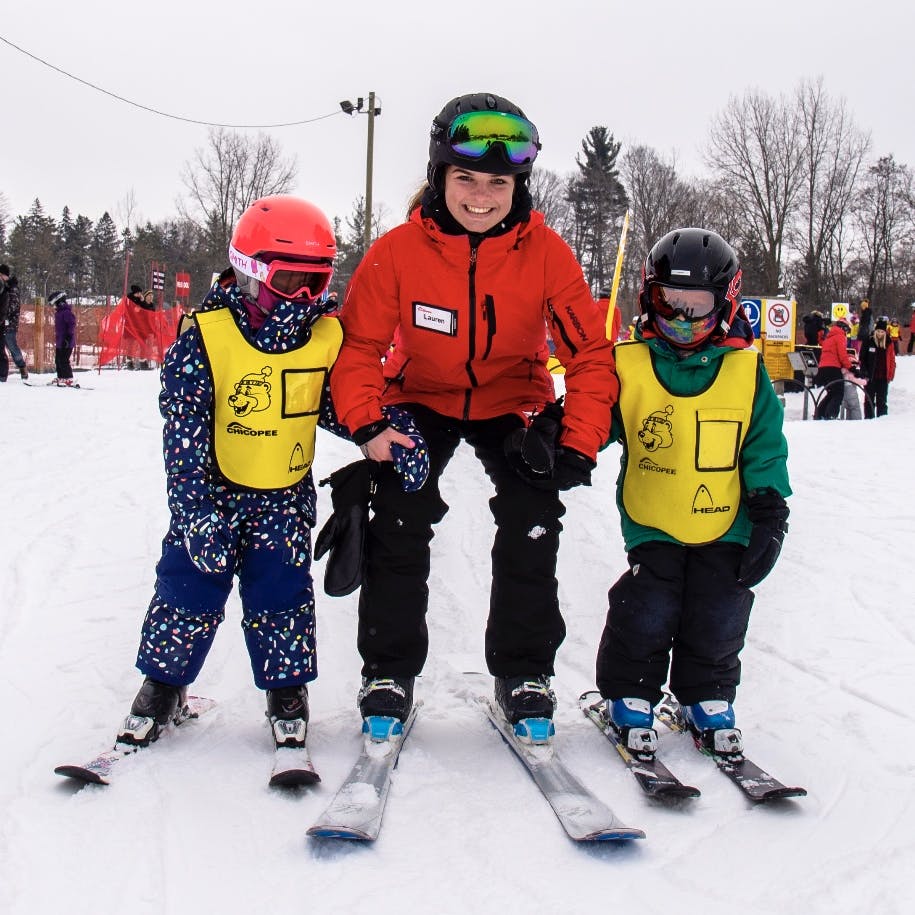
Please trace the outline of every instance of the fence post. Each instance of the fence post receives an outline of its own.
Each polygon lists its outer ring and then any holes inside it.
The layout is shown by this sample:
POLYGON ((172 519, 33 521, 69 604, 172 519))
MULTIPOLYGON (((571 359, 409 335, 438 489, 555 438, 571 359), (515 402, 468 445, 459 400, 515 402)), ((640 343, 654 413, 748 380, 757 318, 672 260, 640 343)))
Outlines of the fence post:
POLYGON ((40 298, 36 300, 35 313, 35 343, 34 347, 35 351, 34 356, 36 364, 36 368, 39 374, 43 373, 45 369, 44 323, 44 308, 42 300, 40 298))

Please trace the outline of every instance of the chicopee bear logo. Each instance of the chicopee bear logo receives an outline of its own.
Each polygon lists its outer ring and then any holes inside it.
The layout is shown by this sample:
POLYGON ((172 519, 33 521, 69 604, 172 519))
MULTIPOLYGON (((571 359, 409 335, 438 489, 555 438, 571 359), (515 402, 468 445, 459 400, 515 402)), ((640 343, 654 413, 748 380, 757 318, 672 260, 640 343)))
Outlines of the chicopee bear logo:
POLYGON ((247 416, 251 413, 265 410, 269 408, 271 402, 270 397, 271 385, 267 380, 272 371, 268 365, 262 369, 261 373, 251 373, 244 376, 235 386, 234 393, 228 397, 228 403, 237 417, 247 416))
POLYGON ((663 411, 656 411, 642 420, 642 427, 638 433, 638 439, 647 451, 654 452, 660 449, 670 447, 673 442, 673 435, 670 417, 674 411, 673 405, 668 405, 663 411))
POLYGON ((694 496, 692 504, 692 514, 704 514, 727 513, 731 511, 731 505, 716 505, 709 490, 704 484, 700 484, 694 496))

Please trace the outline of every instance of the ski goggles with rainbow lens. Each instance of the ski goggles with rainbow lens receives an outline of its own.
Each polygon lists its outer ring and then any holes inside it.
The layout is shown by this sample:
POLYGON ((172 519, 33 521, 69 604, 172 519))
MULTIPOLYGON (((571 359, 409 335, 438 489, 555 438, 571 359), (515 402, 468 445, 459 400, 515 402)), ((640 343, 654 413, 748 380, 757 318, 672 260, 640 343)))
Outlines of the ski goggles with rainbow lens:
POLYGON ((292 300, 304 297, 315 300, 324 292, 331 280, 333 273, 332 263, 326 260, 304 261, 291 261, 278 258, 266 262, 243 254, 230 245, 229 250, 229 259, 234 269, 263 283, 274 294, 284 299, 292 300))
POLYGON ((453 119, 447 130, 447 141, 451 149, 458 155, 470 160, 479 160, 486 156, 494 144, 501 144, 507 159, 513 165, 532 164, 541 146, 537 129, 528 119, 511 113, 488 111, 471 111, 459 115, 453 119))
POLYGON ((697 320, 709 317, 714 315, 720 303, 716 294, 712 289, 674 287, 652 282, 649 287, 649 298, 655 314, 669 320, 679 316, 687 320, 697 320))

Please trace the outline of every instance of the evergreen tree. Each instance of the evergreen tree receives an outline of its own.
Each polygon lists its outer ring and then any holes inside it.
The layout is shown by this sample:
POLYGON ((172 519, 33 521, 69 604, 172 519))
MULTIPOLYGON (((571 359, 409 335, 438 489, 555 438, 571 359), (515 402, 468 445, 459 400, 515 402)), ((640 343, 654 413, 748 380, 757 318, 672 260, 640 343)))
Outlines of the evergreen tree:
POLYGON ((569 180, 566 197, 572 208, 573 220, 573 233, 572 246, 583 267, 588 283, 594 288, 609 284, 612 277, 620 225, 628 205, 626 192, 619 178, 616 162, 621 146, 605 126, 594 126, 582 142, 580 154, 576 158, 578 173, 569 180))
POLYGON ((46 298, 52 287, 64 283, 64 275, 57 262, 57 257, 59 242, 56 224, 53 218, 46 216, 40 201, 36 197, 28 214, 17 218, 9 239, 10 258, 17 266, 21 296, 25 299, 36 296, 46 298))
POLYGON ((93 294, 116 297, 120 295, 123 271, 123 260, 120 249, 119 233, 115 224, 106 210, 96 223, 87 253, 92 277, 93 294))
POLYGON ((80 214, 73 221, 68 207, 64 207, 58 230, 60 247, 59 258, 65 279, 63 284, 71 295, 78 298, 92 292, 92 274, 89 250, 92 239, 92 221, 80 214))

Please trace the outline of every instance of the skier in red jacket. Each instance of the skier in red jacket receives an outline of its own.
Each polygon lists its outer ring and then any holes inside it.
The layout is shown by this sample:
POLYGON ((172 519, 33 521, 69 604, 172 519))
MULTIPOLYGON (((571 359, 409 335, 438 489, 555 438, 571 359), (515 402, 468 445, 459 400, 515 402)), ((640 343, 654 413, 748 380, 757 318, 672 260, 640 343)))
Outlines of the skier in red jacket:
POLYGON ((490 505, 497 526, 492 552, 492 582, 485 651, 498 703, 512 723, 551 718, 555 702, 550 683, 556 652, 565 635, 555 572, 563 508, 559 491, 589 484, 598 449, 606 440, 618 386, 603 320, 571 249, 533 208, 527 182, 540 145, 536 128, 512 101, 482 92, 452 99, 433 120, 426 185, 415 197, 407 221, 375 241, 351 280, 341 313, 346 337, 330 381, 334 403, 366 457, 380 463, 365 549, 365 571, 360 599, 358 645, 363 661, 362 714, 406 718, 412 705, 413 678, 422 671, 428 648, 426 621, 432 528, 447 512, 438 481, 462 439, 470 445, 496 489, 490 505), (410 415, 428 447, 431 473, 422 489, 406 493, 392 469, 392 448, 412 448, 412 439, 390 427, 381 409, 395 405, 410 415), (546 367, 548 329, 566 371, 564 404, 557 403, 551 376, 546 367), (396 334, 397 345, 383 375, 382 360, 396 334))
POLYGON ((852 361, 847 349, 847 336, 850 331, 850 324, 843 318, 834 322, 823 341, 818 366, 818 371, 813 384, 826 388, 814 414, 814 419, 833 419, 837 418, 844 395, 843 370, 852 371, 852 361))

